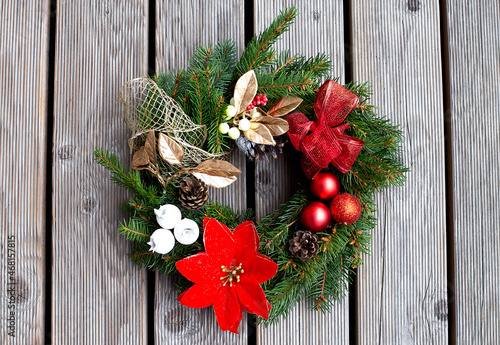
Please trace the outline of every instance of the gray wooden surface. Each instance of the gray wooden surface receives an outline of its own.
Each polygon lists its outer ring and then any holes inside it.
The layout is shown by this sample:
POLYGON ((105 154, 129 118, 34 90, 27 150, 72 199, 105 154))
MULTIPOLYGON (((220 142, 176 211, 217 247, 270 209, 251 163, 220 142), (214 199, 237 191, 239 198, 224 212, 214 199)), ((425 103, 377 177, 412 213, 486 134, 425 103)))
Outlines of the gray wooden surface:
POLYGON ((450 109, 448 115, 450 130, 451 165, 453 188, 452 208, 453 212, 453 253, 455 278, 453 284, 456 323, 455 328, 457 344, 500 344, 500 287, 498 283, 500 275, 500 163, 498 147, 500 132, 500 27, 500 3, 496 1, 482 1, 478 2, 456 1, 446 5, 448 44, 450 109))
POLYGON ((118 221, 124 217, 119 204, 127 199, 127 193, 110 181, 108 172, 94 162, 93 150, 103 145, 127 162, 129 151, 125 143, 129 134, 121 116, 121 108, 116 101, 117 92, 125 81, 147 72, 147 23, 148 1, 135 1, 85 2, 75 1, 57 2, 57 31, 55 49, 54 114, 54 132, 52 156, 53 163, 52 284, 52 321, 51 344, 144 344, 147 336, 146 290, 145 271, 139 270, 126 256, 130 251, 128 242, 116 232, 118 221))
MULTIPOLYGON (((500 344, 500 235, 499 180, 500 92, 500 6, 497 1, 375 0, 256 1, 244 0, 106 1, 34 0, 14 1, 0 0, 0 282, 0 344, 36 344, 249 344, 500 344), (104 145, 128 162, 127 135, 116 96, 124 81, 150 73, 148 62, 158 70, 185 67, 196 45, 233 37, 242 51, 246 29, 262 30, 281 9, 295 3, 301 13, 294 28, 277 46, 308 55, 321 51, 331 54, 335 76, 373 83, 373 102, 383 114, 404 127, 403 161, 411 168, 406 186, 389 190, 377 195, 379 224, 373 234, 372 256, 365 256, 350 297, 337 305, 329 316, 309 312, 307 304, 299 304, 281 324, 255 330, 244 318, 239 336, 219 331, 212 309, 191 310, 177 304, 172 280, 157 275, 149 290, 145 273, 130 262, 128 242, 115 231, 124 215, 118 206, 128 195, 109 181, 109 174, 93 161, 92 149, 104 145), (8 335, 8 244, 15 243, 16 259, 15 338, 8 335)), ((255 167, 255 210, 259 218, 287 199, 301 177, 293 163, 282 158, 255 167)), ((244 157, 237 155, 232 162, 245 172, 237 184, 221 192, 212 192, 215 198, 242 209, 247 206, 247 174, 244 157)))
POLYGON ((358 269, 357 302, 358 344, 446 344, 448 340, 446 247, 445 158, 443 93, 439 25, 439 1, 415 2, 415 6, 393 0, 380 3, 359 0, 352 3, 352 56, 354 80, 369 80, 373 86, 373 103, 379 107, 379 113, 387 116, 404 129, 403 162, 410 168, 405 186, 386 190, 377 197, 379 223, 372 235, 372 255, 365 257, 365 264, 358 269))
POLYGON ((45 340, 45 259, 45 211, 47 144, 47 119, 48 33, 49 11, 48 3, 25 4, 17 2, 2 3, 0 14, 0 230, 0 344, 42 344, 45 340))

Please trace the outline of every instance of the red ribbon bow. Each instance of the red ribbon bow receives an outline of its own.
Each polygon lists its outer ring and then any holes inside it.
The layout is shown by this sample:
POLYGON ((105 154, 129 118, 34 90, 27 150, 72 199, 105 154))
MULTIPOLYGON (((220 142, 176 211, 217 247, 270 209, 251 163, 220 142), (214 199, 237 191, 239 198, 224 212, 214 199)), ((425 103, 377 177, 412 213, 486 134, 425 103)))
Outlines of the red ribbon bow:
POLYGON ((302 162, 302 167, 308 178, 312 179, 321 169, 325 168, 331 163, 340 171, 345 174, 350 170, 364 144, 362 140, 343 134, 349 127, 348 123, 340 125, 351 111, 358 105, 359 97, 339 84, 331 80, 327 80, 321 87, 315 99, 314 108, 317 117, 317 121, 311 121, 301 112, 296 111, 286 117, 290 127, 288 133, 290 139, 295 148, 303 153, 302 162))

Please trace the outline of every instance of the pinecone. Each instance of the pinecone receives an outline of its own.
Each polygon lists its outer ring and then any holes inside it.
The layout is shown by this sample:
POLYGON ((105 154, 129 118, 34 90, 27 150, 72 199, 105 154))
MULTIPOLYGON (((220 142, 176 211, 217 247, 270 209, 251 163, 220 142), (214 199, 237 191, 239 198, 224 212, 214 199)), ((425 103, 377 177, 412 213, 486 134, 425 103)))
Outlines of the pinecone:
POLYGON ((296 257, 303 261, 305 261, 316 257, 319 246, 318 237, 310 231, 306 230, 300 230, 294 233, 294 237, 289 241, 290 245, 289 249, 292 254, 296 257))
POLYGON ((180 183, 180 187, 179 196, 178 200, 183 207, 189 210, 197 210, 204 206, 208 199, 208 189, 205 183, 195 178, 187 178, 180 183))
POLYGON ((284 151, 282 149, 285 143, 278 138, 274 138, 276 142, 276 145, 269 145, 257 144, 248 140, 244 136, 240 136, 235 142, 238 147, 251 161, 256 160, 263 159, 269 161, 268 157, 270 154, 273 158, 277 158, 277 155, 282 153, 284 151))

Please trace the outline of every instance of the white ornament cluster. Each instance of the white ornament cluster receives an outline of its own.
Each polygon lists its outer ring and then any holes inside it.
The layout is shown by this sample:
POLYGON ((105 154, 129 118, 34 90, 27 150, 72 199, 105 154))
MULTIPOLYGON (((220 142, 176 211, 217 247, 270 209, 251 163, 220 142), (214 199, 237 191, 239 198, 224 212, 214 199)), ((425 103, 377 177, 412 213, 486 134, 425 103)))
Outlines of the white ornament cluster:
POLYGON ((170 204, 162 205, 159 209, 155 209, 154 211, 157 221, 161 228, 154 231, 150 238, 150 241, 146 244, 150 245, 150 251, 162 254, 167 254, 174 248, 175 240, 184 245, 189 245, 195 242, 199 236, 199 227, 193 220, 186 218, 182 219, 182 215, 180 210, 177 206, 170 204), (174 231, 173 235, 171 229, 175 230, 174 231))

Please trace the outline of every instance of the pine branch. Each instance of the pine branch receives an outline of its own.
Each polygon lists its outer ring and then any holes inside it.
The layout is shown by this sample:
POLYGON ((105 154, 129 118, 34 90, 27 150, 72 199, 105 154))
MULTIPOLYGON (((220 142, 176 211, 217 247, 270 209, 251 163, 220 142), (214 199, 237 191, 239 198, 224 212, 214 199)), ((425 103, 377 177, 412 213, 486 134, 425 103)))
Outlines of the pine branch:
POLYGON ((295 7, 290 8, 282 11, 269 27, 258 36, 253 37, 249 44, 248 44, 235 68, 234 82, 242 75, 248 71, 253 69, 257 72, 261 69, 271 66, 276 53, 272 46, 280 37, 284 32, 288 31, 297 15, 297 11, 295 7))
POLYGON ((150 236, 153 230, 150 230, 148 226, 144 223, 136 219, 132 218, 127 221, 123 221, 120 225, 119 230, 120 234, 125 235, 128 240, 141 242, 145 242, 149 241, 150 236))
POLYGON ((157 195, 158 191, 154 186, 144 186, 142 182, 138 171, 133 171, 127 172, 117 156, 105 149, 99 148, 94 151, 94 155, 97 162, 111 172, 111 179, 118 185, 142 197, 147 198, 153 202, 159 201, 157 195))

